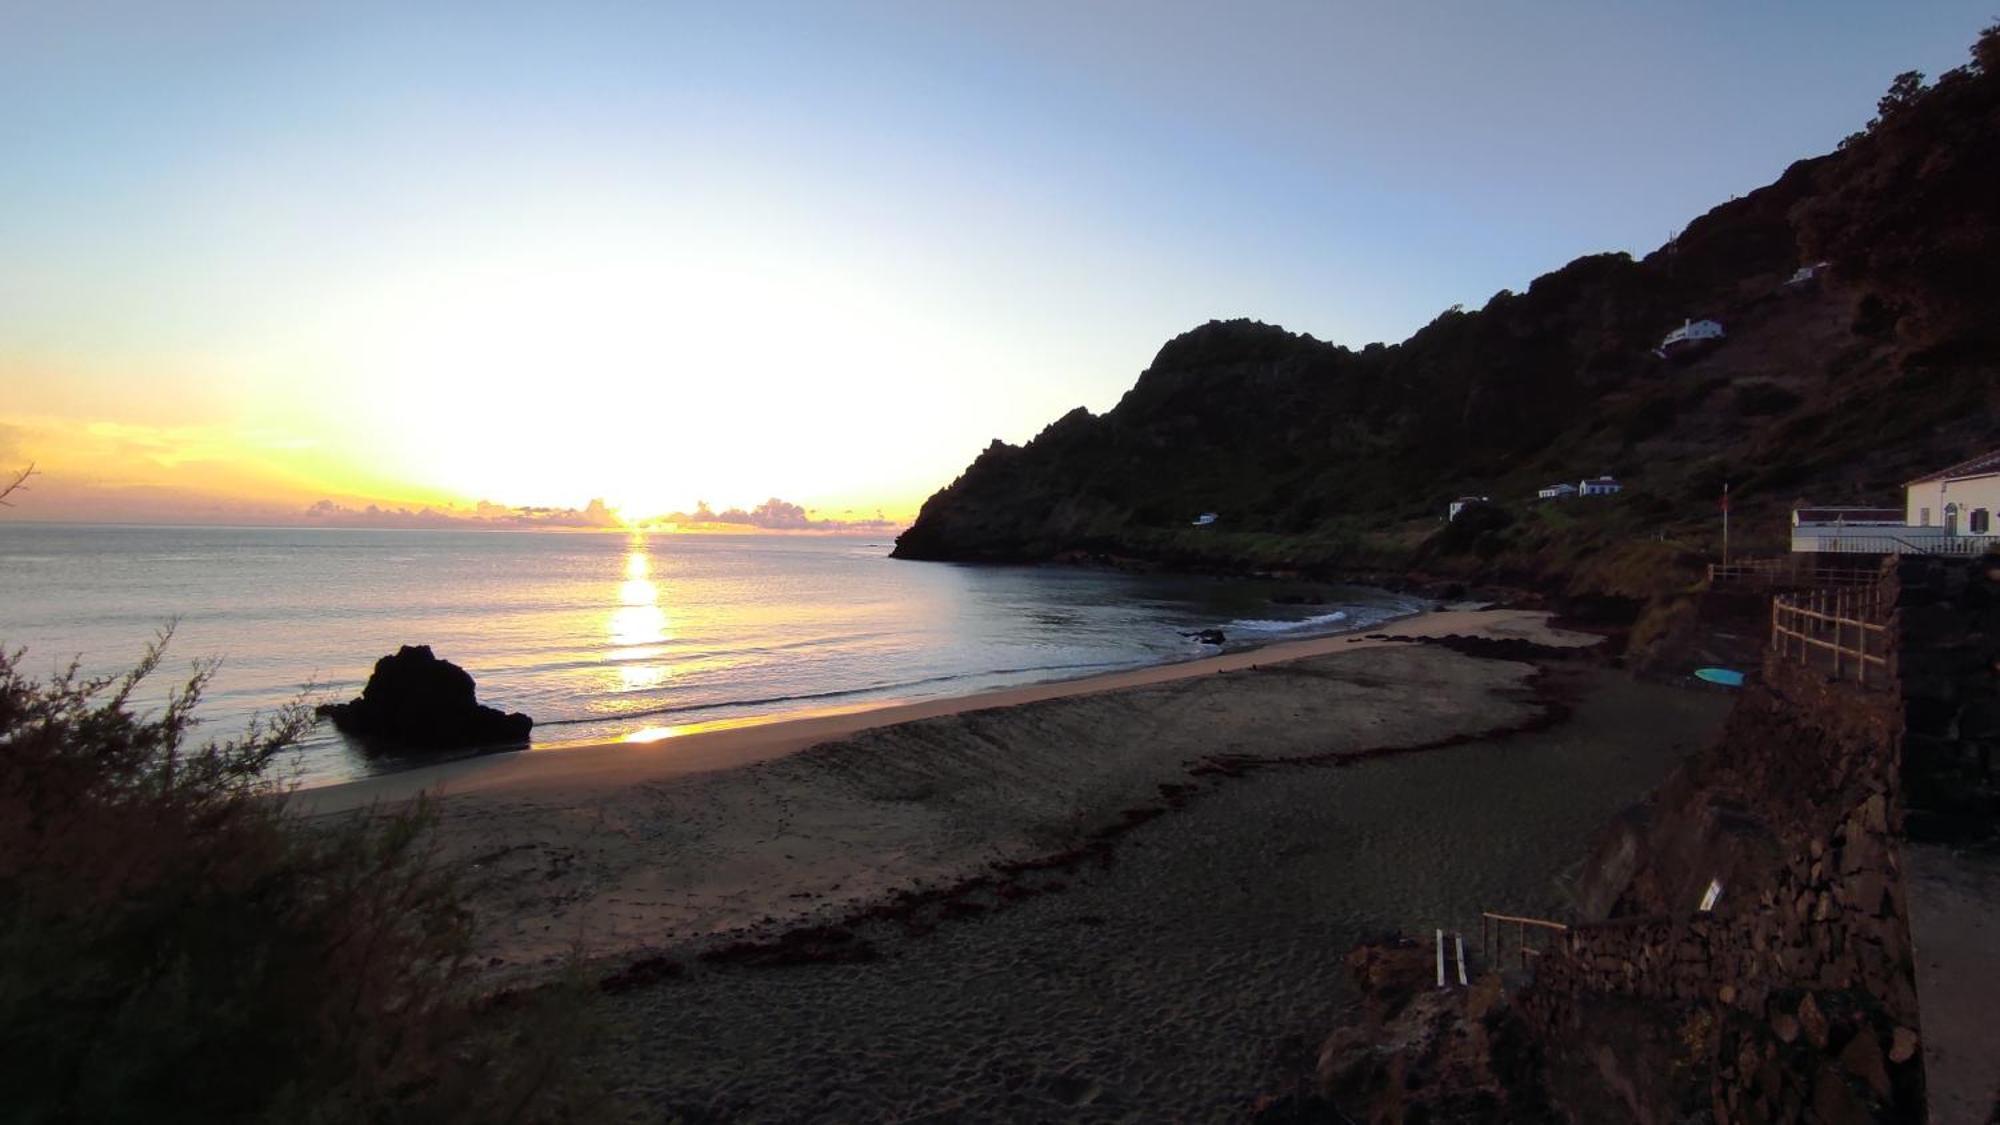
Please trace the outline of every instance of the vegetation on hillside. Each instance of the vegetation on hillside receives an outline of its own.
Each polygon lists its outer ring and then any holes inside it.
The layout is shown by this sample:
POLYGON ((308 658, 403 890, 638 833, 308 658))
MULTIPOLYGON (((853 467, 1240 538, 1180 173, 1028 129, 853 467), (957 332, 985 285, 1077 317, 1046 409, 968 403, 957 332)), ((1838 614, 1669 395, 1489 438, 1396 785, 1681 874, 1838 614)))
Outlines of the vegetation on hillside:
POLYGON ((1102 416, 1072 410, 1022 448, 993 442, 960 477, 929 500, 895 552, 902 558, 1016 561, 1099 554, 1195 568, 1282 568, 1336 575, 1397 570, 1528 582, 1578 593, 1682 586, 1719 547, 1721 488, 1730 485, 1737 548, 1783 549, 1786 510, 1795 503, 1896 503, 1900 482, 1995 443, 1991 419, 2000 415, 2000 294, 1992 267, 2000 241, 2000 26, 1981 35, 1971 63, 1926 86, 1918 75, 1898 78, 1875 121, 1835 153, 1796 163, 1771 185, 1711 210, 1643 261, 1619 253, 1584 257, 1474 311, 1449 310, 1402 344, 1352 350, 1250 321, 1212 322, 1169 341, 1116 407, 1102 416), (1729 337, 1703 355, 1662 359, 1652 349, 1686 318, 1718 318, 1729 337), (1537 488, 1604 472, 1620 476, 1628 490, 1615 498, 1536 505, 1537 488), (1445 503, 1460 494, 1491 495, 1506 518, 1453 529, 1443 522, 1445 503), (1826 260, 1832 265, 1807 284, 1786 284, 1796 268, 1826 260), (1213 527, 1188 526, 1203 511, 1221 514, 1213 527))

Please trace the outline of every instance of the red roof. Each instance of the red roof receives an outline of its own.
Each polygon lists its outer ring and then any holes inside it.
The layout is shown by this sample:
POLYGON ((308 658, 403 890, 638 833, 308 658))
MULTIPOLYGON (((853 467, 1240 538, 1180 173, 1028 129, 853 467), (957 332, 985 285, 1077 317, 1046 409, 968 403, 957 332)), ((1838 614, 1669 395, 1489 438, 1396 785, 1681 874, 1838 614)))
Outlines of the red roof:
POLYGON ((1906 482, 1911 485, 1939 481, 1946 481, 1971 477, 2000 474, 2000 449, 1995 449, 1944 469, 1906 482))

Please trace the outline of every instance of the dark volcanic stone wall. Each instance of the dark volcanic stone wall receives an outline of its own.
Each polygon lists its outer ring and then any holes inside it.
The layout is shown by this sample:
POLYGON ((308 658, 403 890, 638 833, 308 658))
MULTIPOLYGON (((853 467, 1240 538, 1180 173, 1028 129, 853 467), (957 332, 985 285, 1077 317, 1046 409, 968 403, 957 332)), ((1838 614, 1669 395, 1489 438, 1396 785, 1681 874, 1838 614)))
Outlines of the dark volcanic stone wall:
POLYGON ((1773 652, 1733 713, 1723 737, 1664 787, 1651 806, 1607 828, 1581 893, 1607 918, 1577 927, 1546 956, 1516 1006, 1543 1049, 1552 1100, 1573 1119, 1808 1121, 1924 1121, 1925 1115, 1920 1023, 1899 851, 1903 838, 1970 843, 1994 839, 1997 824, 1992 762, 2000 720, 2000 560, 1904 559, 1887 564, 1877 593, 1892 636, 1889 675, 1865 688, 1773 652), (1715 911, 1701 914, 1696 906, 1711 877, 1725 885, 1715 911))
POLYGON ((1903 806, 1908 837, 1914 841, 1969 845, 1992 841, 2000 832, 2000 787, 1996 787, 1995 759, 2000 756, 2000 555, 1981 560, 1903 559, 1896 568, 1893 591, 1902 646, 1900 656, 1905 729, 1903 748, 1903 806))

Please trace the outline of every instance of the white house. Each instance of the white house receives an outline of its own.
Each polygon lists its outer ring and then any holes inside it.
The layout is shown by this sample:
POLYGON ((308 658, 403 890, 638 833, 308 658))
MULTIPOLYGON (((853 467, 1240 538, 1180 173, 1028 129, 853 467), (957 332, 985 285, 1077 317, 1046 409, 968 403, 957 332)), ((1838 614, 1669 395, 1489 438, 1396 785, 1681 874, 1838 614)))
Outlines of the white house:
POLYGON ((1448 521, 1453 520, 1468 506, 1491 502, 1487 496, 1463 496, 1452 501, 1448 508, 1448 521))
POLYGON ((1196 519, 1192 521, 1192 526, 1199 527, 1203 527, 1211 525, 1217 521, 1217 513, 1213 512, 1206 512, 1199 515, 1196 519))
POLYGON ((1656 350, 1656 354, 1663 357, 1724 338, 1725 334, 1723 327, 1720 323, 1710 319, 1697 320, 1686 320, 1682 326, 1669 332, 1656 350))
POLYGON ((1828 268, 1829 263, 1824 261, 1801 266, 1781 284, 1783 288, 1794 288, 1803 286, 1817 279, 1820 274, 1828 268))
POLYGON ((1905 520, 1908 526, 1916 528, 1938 527, 1947 536, 1989 536, 1995 534, 1993 523, 1995 510, 2000 510, 2000 448, 1907 483, 1905 520))
POLYGON ((1577 486, 1563 481, 1538 490, 1537 495, 1539 499, 1548 500, 1564 499, 1576 496, 1579 490, 1577 486))
POLYGON ((1796 552, 1846 552, 1880 554, 1924 554, 1979 555, 2000 546, 2000 520, 2000 448, 1905 483, 1905 506, 1901 510, 1809 507, 1793 511, 1792 549, 1796 552))
POLYGON ((1622 485, 1613 477, 1606 475, 1580 481, 1577 490, 1578 494, 1584 497, 1615 494, 1622 490, 1622 485))

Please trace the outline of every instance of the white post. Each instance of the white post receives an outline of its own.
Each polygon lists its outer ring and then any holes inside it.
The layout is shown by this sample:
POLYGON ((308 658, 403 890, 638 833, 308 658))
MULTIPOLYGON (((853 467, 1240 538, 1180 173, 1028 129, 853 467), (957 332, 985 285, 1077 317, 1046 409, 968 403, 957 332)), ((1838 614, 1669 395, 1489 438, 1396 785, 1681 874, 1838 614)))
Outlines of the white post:
POLYGON ((1468 985, 1463 936, 1461 932, 1456 932, 1455 935, 1458 964, 1458 981, 1461 987, 1468 985))
POLYGON ((1436 963, 1437 987, 1441 989, 1446 987, 1445 964, 1445 959, 1442 928, 1437 928, 1436 933, 1436 963))

